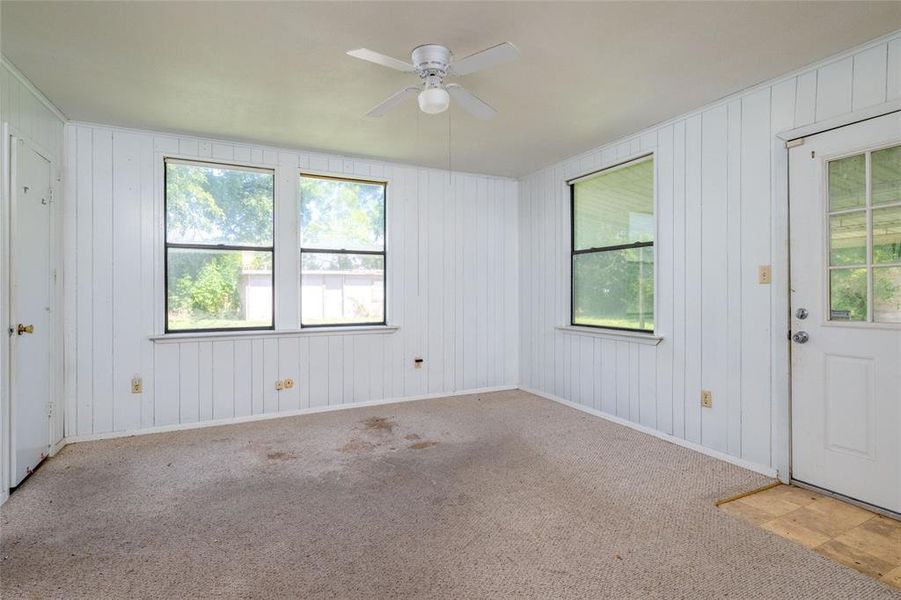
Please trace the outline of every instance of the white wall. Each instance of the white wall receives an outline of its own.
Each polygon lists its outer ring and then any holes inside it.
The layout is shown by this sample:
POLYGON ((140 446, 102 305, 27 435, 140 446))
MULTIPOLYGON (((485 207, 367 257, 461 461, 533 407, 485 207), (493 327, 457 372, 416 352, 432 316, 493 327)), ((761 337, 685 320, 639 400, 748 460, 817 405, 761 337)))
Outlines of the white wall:
MULTIPOLYGON (((24 139, 37 148, 50 161, 55 172, 61 167, 61 155, 64 142, 63 116, 6 60, 0 61, 0 125, 6 124, 8 134, 24 139)), ((9 310, 9 206, 10 202, 8 140, 4 139, 0 145, 0 165, 0 224, 0 245, 2 258, 0 265, 0 321, 5 329, 11 321, 9 310)), ((5 342, 0 345, 0 466, 0 501, 5 499, 9 486, 9 444, 10 440, 9 419, 9 344, 5 342)), ((59 406, 50 422, 52 443, 58 442, 63 436, 63 412, 59 406)), ((61 370, 56 369, 54 384, 58 393, 61 388, 61 370)), ((55 218, 55 225, 59 226, 62 210, 57 202, 55 218)), ((61 329, 61 316, 58 312, 57 325, 61 329)))
POLYGON ((579 404, 763 467, 782 467, 778 455, 787 451, 787 441, 776 436, 780 417, 772 402, 780 382, 787 382, 785 314, 785 285, 758 285, 757 266, 773 263, 774 277, 785 282, 786 239, 780 233, 786 206, 781 206, 778 133, 814 123, 822 123, 901 98, 901 32, 798 73, 757 87, 651 129, 572 158, 524 178, 520 184, 521 386, 579 404), (657 332, 664 340, 656 346, 555 330, 569 322, 570 206, 566 180, 649 150, 655 151, 657 196, 657 332), (713 391, 713 408, 701 410, 700 390, 713 391))
POLYGON ((66 196, 72 200, 67 218, 67 309, 71 315, 67 345, 66 438, 76 439, 112 433, 386 399, 396 399, 516 384, 518 365, 517 181, 501 178, 448 172, 351 158, 144 131, 74 123, 68 126, 66 196), (163 328, 162 245, 162 179, 164 154, 245 163, 276 168, 276 209, 277 329, 293 330, 298 327, 297 175, 300 170, 388 180, 388 320, 397 332, 373 334, 286 334, 155 342, 148 339, 163 328), (275 380, 290 377, 298 382, 294 389, 275 392, 275 380), (130 394, 130 380, 135 375, 143 376, 144 394, 130 394), (415 355, 426 359, 422 369, 412 368, 415 355))

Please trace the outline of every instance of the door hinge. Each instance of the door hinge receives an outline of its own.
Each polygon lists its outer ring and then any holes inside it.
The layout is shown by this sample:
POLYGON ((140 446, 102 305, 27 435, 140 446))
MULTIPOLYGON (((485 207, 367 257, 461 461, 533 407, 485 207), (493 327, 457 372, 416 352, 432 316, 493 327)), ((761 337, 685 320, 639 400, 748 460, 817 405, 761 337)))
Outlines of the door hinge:
POLYGON ((48 403, 48 418, 52 418, 53 414, 53 403, 51 402, 52 403, 48 403))

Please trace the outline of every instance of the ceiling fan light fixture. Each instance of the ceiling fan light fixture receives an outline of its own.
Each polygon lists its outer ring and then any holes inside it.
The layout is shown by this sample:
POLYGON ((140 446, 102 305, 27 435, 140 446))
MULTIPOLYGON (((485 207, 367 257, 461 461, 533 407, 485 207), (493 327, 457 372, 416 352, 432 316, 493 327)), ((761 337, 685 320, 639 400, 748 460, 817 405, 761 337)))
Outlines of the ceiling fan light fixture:
POLYGON ((447 110, 449 106, 450 100, 448 92, 442 87, 428 87, 420 92, 418 96, 418 101, 420 109, 427 114, 439 114, 447 110))

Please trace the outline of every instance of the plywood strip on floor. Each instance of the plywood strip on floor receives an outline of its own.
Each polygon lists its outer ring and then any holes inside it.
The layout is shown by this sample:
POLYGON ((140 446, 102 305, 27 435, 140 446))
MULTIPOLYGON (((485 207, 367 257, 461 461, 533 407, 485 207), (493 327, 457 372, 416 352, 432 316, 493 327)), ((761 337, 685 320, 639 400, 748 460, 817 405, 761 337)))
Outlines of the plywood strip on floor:
POLYGON ((901 590, 901 522, 827 496, 800 488, 782 484, 717 504, 721 510, 755 524, 780 536, 812 549, 822 555, 897 588, 901 590))

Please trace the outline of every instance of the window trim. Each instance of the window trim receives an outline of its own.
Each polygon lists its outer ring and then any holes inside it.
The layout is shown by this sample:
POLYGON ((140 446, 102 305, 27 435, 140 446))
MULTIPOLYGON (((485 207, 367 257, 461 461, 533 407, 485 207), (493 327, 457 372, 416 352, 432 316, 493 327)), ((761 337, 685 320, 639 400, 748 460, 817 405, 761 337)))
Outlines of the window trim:
POLYGON ((234 163, 188 159, 167 155, 163 155, 163 271, 164 334, 182 334, 269 331, 275 330, 276 318, 275 312, 276 300, 275 276, 276 272, 276 206, 277 182, 275 169, 234 163), (169 163, 221 168, 269 174, 272 176, 273 189, 272 198, 272 241, 270 246, 254 246, 235 244, 205 244, 168 242, 168 193, 167 180, 169 163), (193 250, 270 252, 272 259, 271 289, 271 323, 267 326, 174 329, 169 327, 169 252, 170 248, 193 250))
POLYGON ((657 166, 655 152, 645 152, 594 171, 576 177, 565 181, 569 188, 570 202, 570 259, 569 263, 570 279, 570 307, 568 328, 589 328, 589 330, 608 330, 614 332, 625 332, 645 335, 657 339, 658 317, 657 303, 658 295, 657 290, 658 278, 657 268, 658 262, 656 251, 654 255, 653 272, 654 297, 653 304, 654 326, 651 330, 645 329, 618 327, 607 325, 593 325, 575 322, 574 265, 575 257, 580 255, 648 247, 654 247, 657 241, 658 215, 656 179, 657 181, 657 166), (575 184, 585 181, 602 174, 612 172, 639 163, 649 159, 652 163, 653 183, 652 181, 653 196, 652 200, 654 227, 654 240, 650 242, 637 242, 577 250, 575 246, 575 184))
POLYGON ((302 243, 303 237, 301 220, 299 216, 301 198, 298 192, 297 200, 298 221, 297 225, 298 261, 298 277, 299 309, 298 320, 300 330, 332 328, 386 326, 388 322, 387 284, 388 272, 387 248, 388 242, 387 222, 388 204, 388 181, 336 176, 300 170, 298 174, 298 189, 300 178, 320 179, 381 186, 383 190, 383 218, 382 222, 383 238, 382 251, 364 250, 328 249, 305 248, 302 243), (302 259, 305 252, 311 254, 342 254, 382 256, 383 260, 383 312, 382 321, 339 323, 303 324, 303 265, 302 259))

